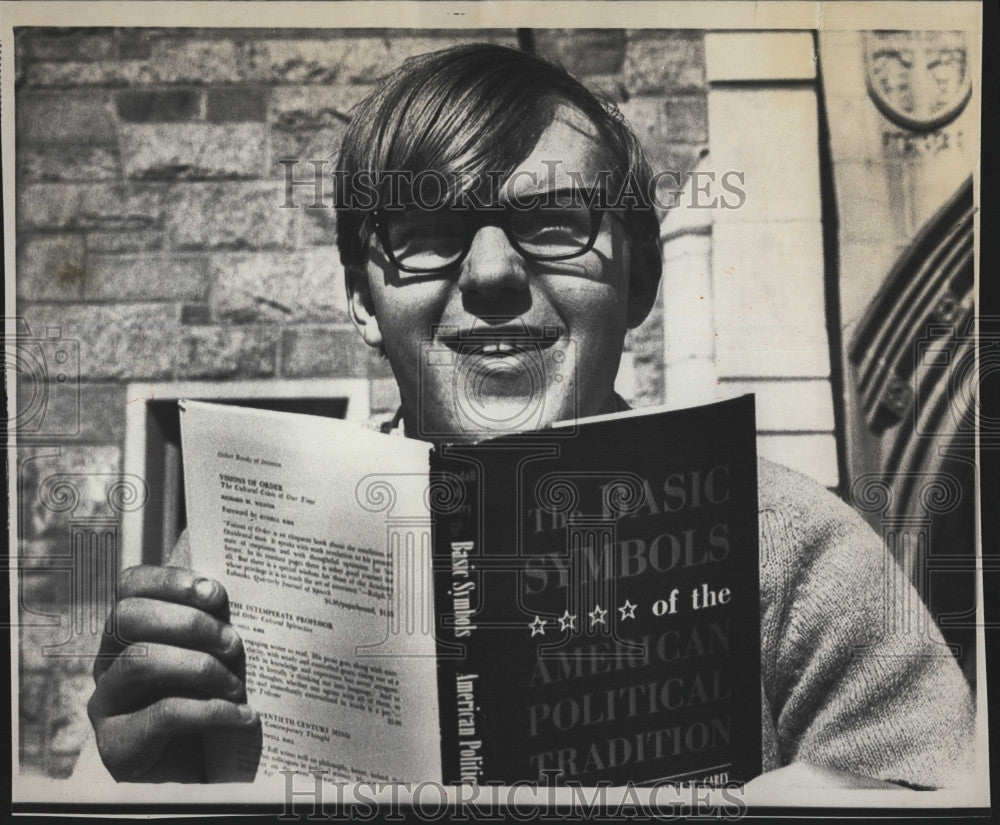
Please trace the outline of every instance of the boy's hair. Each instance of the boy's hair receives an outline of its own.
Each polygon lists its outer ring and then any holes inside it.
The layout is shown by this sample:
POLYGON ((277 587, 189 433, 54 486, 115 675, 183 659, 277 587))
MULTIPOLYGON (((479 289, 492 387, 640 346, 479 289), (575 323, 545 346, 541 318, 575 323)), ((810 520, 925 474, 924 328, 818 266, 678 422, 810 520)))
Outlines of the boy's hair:
POLYGON ((337 170, 337 241, 342 263, 351 275, 367 262, 367 239, 361 236, 369 210, 358 205, 366 200, 373 206, 387 193, 376 184, 377 197, 372 204, 372 189, 362 190, 356 181, 365 178, 387 182, 386 171, 416 173, 432 169, 450 183, 449 201, 468 193, 468 189, 489 179, 501 182, 529 155, 563 101, 583 113, 595 125, 613 179, 621 186, 628 178, 640 196, 633 198, 626 214, 632 256, 639 256, 642 277, 652 278, 654 289, 661 272, 658 219, 650 200, 651 172, 640 144, 613 103, 603 101, 563 69, 525 51, 492 44, 466 44, 407 59, 352 110, 352 121, 341 146, 337 170))

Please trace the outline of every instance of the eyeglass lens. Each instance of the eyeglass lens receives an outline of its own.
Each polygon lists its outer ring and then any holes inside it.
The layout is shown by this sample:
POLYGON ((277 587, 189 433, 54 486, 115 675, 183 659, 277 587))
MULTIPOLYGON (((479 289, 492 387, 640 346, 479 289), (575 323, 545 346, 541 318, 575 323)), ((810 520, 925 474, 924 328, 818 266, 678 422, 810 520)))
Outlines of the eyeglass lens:
MULTIPOLYGON (((452 266, 467 254, 475 234, 485 221, 482 213, 466 208, 456 207, 428 210, 413 207, 401 210, 386 211, 381 215, 382 239, 394 264, 410 271, 438 271, 452 266)), ((600 212, 580 203, 567 203, 556 205, 541 202, 525 206, 507 206, 497 221, 504 229, 510 241, 521 254, 537 260, 558 260, 582 254, 592 243, 595 225, 602 217, 600 212)))

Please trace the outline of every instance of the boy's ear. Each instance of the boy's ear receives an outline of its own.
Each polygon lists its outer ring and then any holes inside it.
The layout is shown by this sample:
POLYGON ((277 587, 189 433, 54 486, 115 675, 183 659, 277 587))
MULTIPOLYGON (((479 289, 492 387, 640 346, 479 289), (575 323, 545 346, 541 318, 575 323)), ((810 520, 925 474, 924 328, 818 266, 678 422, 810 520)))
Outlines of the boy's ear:
POLYGON ((375 348, 381 347, 383 341, 380 326, 374 310, 374 306, 366 272, 360 267, 349 266, 344 269, 348 297, 349 311, 353 322, 368 346, 375 348))
POLYGON ((630 261, 628 303, 627 324, 629 329, 634 329, 646 320, 655 304, 661 271, 661 266, 658 246, 646 248, 639 247, 631 250, 630 261))

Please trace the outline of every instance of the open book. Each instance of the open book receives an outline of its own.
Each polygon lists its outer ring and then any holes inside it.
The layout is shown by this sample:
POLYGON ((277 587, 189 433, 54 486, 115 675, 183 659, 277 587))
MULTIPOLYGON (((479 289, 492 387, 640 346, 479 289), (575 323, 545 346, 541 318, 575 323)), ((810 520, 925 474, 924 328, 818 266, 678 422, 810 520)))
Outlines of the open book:
POLYGON ((319 771, 338 781, 608 783, 747 781, 761 771, 757 485, 753 396, 679 411, 639 411, 588 419, 472 445, 438 447, 332 419, 180 401, 186 504, 194 568, 221 581, 229 592, 232 623, 245 641, 248 702, 262 714, 262 736, 211 738, 209 760, 216 778, 268 777, 280 770, 319 771))

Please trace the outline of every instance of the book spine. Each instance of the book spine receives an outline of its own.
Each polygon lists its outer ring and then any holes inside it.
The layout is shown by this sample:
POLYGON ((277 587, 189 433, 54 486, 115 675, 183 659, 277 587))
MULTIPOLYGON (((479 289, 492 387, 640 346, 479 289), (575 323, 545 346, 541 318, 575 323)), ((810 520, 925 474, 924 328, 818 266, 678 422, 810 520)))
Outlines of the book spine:
POLYGON ((476 481, 466 464, 435 450, 431 453, 431 486, 448 492, 440 496, 431 495, 432 530, 434 553, 434 601, 442 775, 444 784, 481 784, 484 780, 484 752, 478 724, 479 704, 477 698, 481 683, 468 647, 475 635, 475 613, 478 600, 478 576, 475 570, 477 524, 475 519, 476 481), (443 506, 445 500, 453 504, 459 502, 456 506, 443 506))

